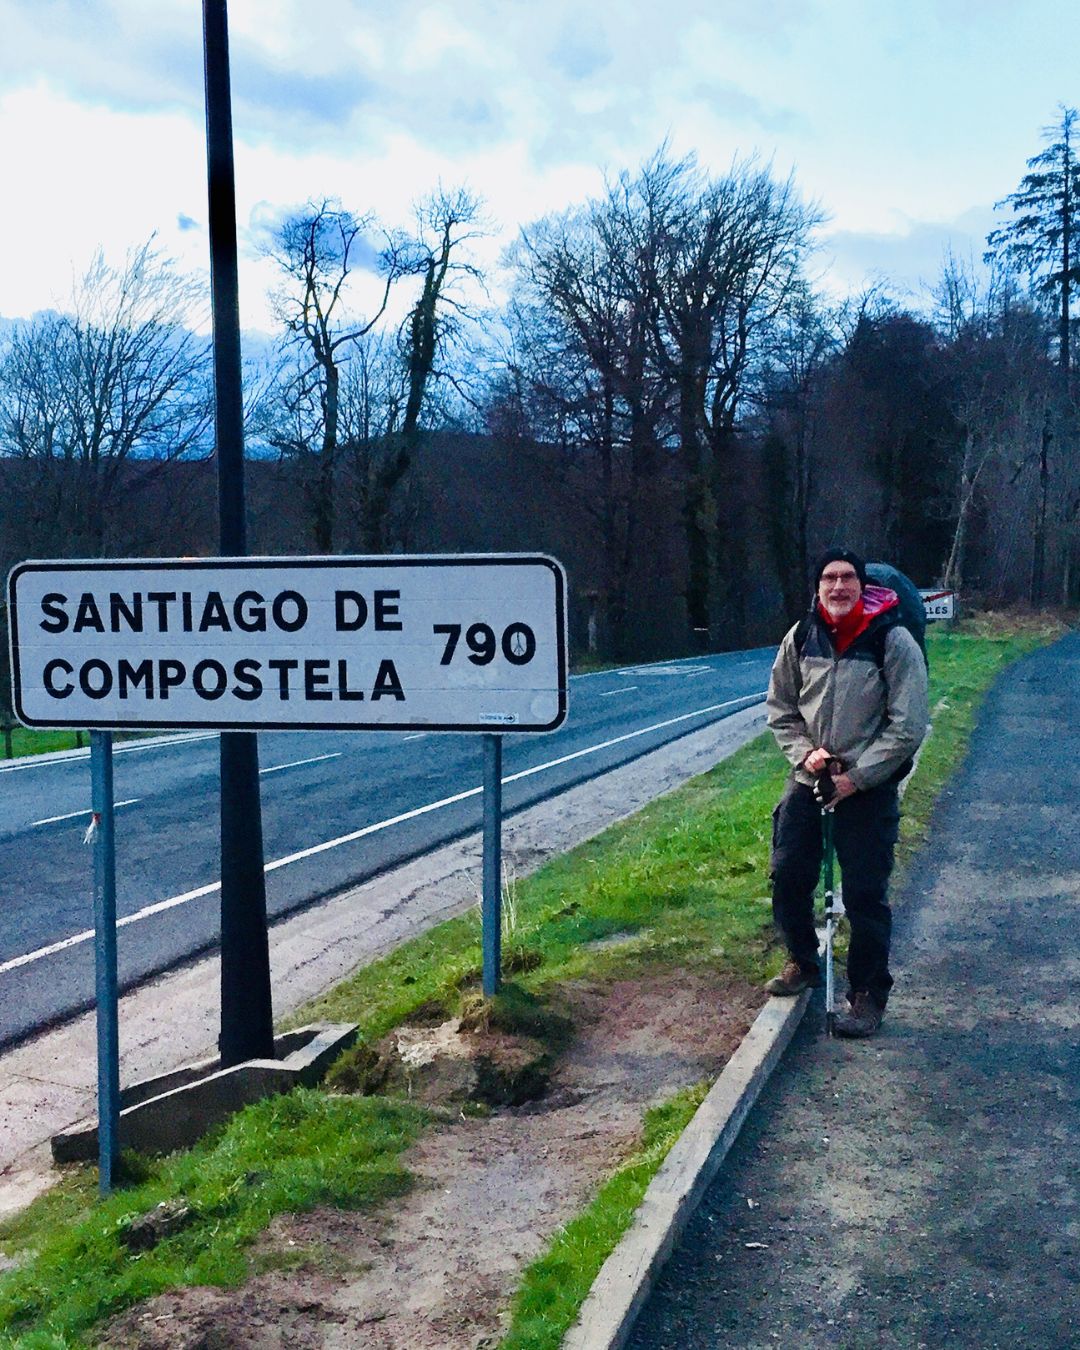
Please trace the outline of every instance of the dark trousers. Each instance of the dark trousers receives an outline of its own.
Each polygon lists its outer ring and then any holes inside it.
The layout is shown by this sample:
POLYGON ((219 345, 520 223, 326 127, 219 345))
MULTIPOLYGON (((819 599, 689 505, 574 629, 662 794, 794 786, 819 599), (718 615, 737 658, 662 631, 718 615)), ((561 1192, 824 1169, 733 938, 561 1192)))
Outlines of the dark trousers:
MULTIPOLYGON (((892 914, 886 897, 900 821, 897 788, 889 784, 852 795, 840 803, 834 811, 834 843, 843 883, 843 902, 851 930, 847 964, 849 993, 867 991, 883 1009, 893 983, 888 967, 892 914)), ((813 899, 823 859, 822 814, 810 788, 791 780, 774 812, 771 872, 773 884, 773 916, 791 956, 806 969, 818 969, 818 942, 813 920, 813 899)))

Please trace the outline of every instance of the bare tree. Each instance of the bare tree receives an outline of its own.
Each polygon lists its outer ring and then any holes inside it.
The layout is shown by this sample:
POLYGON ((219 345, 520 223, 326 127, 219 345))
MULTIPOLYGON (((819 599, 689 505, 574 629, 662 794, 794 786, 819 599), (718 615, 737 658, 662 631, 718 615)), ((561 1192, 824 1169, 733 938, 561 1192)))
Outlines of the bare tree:
POLYGON ((341 366, 376 327, 386 310, 393 284, 407 271, 411 260, 403 240, 384 234, 377 249, 368 237, 376 228, 373 216, 357 216, 330 199, 311 202, 280 226, 269 252, 283 274, 283 284, 271 299, 285 331, 289 361, 275 401, 263 403, 260 432, 265 440, 301 469, 301 480, 310 510, 313 545, 318 552, 331 553, 335 545, 337 475, 341 452, 341 366), (373 313, 361 315, 353 310, 350 280, 361 264, 381 280, 373 313))
MULTIPOLYGON (((998 269, 981 295, 972 269, 947 257, 938 289, 950 339, 943 354, 951 408, 959 426, 960 442, 955 467, 955 489, 949 507, 955 525, 941 576, 942 585, 958 590, 964 581, 971 521, 977 505, 996 518, 996 503, 981 490, 996 464, 1011 464, 1013 486, 1033 460, 1041 459, 1048 406, 1054 392, 1041 317, 1030 305, 1016 296, 1009 274, 998 269)), ((1034 551, 1036 559, 1043 547, 1036 532, 1034 551)), ((1038 518, 1045 519, 1045 503, 1038 518)))
POLYGON ((263 402, 260 435, 298 468, 310 507, 314 547, 321 552, 333 552, 343 528, 355 527, 362 549, 383 552, 389 540, 392 500, 412 461, 433 386, 452 374, 439 363, 455 332, 456 313, 462 305, 454 284, 477 271, 460 256, 463 245, 474 236, 480 208, 470 193, 438 191, 419 208, 416 236, 381 231, 378 248, 371 241, 378 228, 372 216, 358 217, 330 199, 312 203, 281 226, 270 251, 285 279, 273 302, 285 330, 288 359, 275 399, 263 402), (421 290, 394 340, 387 336, 385 322, 394 285, 409 275, 421 277, 421 290), (359 315, 353 302, 355 273, 363 269, 379 278, 378 294, 369 312, 359 315), (349 470, 351 521, 338 520, 339 474, 349 470))
POLYGON ((790 304, 770 334, 758 398, 761 406, 764 426, 763 450, 770 489, 768 502, 763 503, 764 526, 770 541, 784 597, 785 613, 794 613, 804 604, 810 582, 811 520, 821 468, 828 368, 841 347, 841 310, 827 308, 805 285, 793 291, 790 304))
POLYGON ((779 182, 753 161, 741 161, 716 180, 700 171, 692 157, 674 161, 663 146, 636 174, 622 174, 598 200, 525 229, 513 258, 524 288, 512 317, 519 350, 530 353, 532 407, 595 453, 599 466, 599 503, 606 561, 604 589, 617 620, 628 575, 619 550, 634 551, 636 522, 648 512, 647 494, 657 468, 679 461, 684 493, 687 621, 701 644, 738 640, 744 630, 741 528, 748 502, 735 435, 753 369, 763 356, 765 335, 798 290, 803 260, 818 213, 798 200, 792 181, 779 182))
POLYGON ((566 465, 580 477, 582 504, 599 525, 604 571, 599 590, 603 646, 617 657, 629 649, 629 592, 644 520, 648 514, 659 465, 668 401, 649 357, 649 324, 640 299, 645 289, 639 276, 636 288, 624 284, 628 261, 618 255, 618 233, 605 201, 549 218, 526 228, 511 255, 520 281, 510 317, 518 358, 509 368, 520 388, 523 375, 535 434, 567 449, 566 465))
MULTIPOLYGON (((464 189, 439 189, 417 207, 417 234, 409 247, 410 271, 421 278, 420 291, 399 330, 397 348, 401 372, 400 395, 387 380, 387 408, 379 440, 353 431, 352 456, 362 471, 353 478, 361 546, 371 552, 383 552, 388 548, 392 499, 415 458, 426 413, 430 411, 435 391, 448 382, 460 393, 464 386, 447 359, 460 339, 463 321, 471 315, 461 282, 468 280, 482 287, 480 271, 467 259, 467 244, 483 233, 480 200, 464 189)), ((385 347, 377 360, 370 361, 357 390, 361 407, 368 407, 372 373, 385 375, 388 366, 385 347)))
POLYGON ((685 516, 688 567, 687 604, 689 624, 703 642, 739 641, 744 629, 740 520, 745 510, 734 452, 737 418, 761 339, 797 290, 813 227, 822 219, 819 210, 800 201, 792 179, 780 182, 753 160, 737 161, 725 175, 711 180, 701 173, 692 157, 673 162, 663 147, 634 178, 623 176, 608 195, 620 223, 623 257, 648 260, 643 304, 650 319, 654 360, 674 391, 686 489, 685 516))
POLYGON ((9 490, 17 496, 25 541, 48 554, 95 556, 127 543, 122 505, 177 460, 210 454, 212 387, 208 342, 191 330, 206 311, 204 284, 179 272, 150 242, 131 253, 121 268, 111 267, 100 253, 76 289, 70 313, 48 313, 14 327, 0 361, 0 455, 19 462, 9 474, 9 490))

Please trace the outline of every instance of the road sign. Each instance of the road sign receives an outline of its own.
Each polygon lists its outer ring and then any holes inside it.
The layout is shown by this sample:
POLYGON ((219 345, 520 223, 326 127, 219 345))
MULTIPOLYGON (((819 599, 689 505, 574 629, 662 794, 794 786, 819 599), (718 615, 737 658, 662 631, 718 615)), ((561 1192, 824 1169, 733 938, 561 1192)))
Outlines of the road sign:
POLYGON ((937 590, 920 588, 920 593, 925 607, 927 620, 952 620, 955 616, 955 592, 951 590, 937 590))
POLYGON ((14 708, 21 722, 32 727, 276 729, 355 729, 511 732, 553 730, 565 720, 567 703, 566 582, 560 563, 541 555, 257 558, 23 562, 11 571, 8 583, 14 708))

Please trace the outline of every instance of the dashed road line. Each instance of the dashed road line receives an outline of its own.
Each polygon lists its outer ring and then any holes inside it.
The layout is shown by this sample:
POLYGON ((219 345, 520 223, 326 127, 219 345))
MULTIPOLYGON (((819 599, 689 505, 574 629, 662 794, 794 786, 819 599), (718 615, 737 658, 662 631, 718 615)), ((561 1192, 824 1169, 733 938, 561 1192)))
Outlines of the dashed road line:
MULTIPOLYGON (((60 822, 77 818, 90 816, 92 812, 90 808, 84 809, 31 822, 31 828, 60 822)), ((129 799, 113 803, 114 809, 137 803, 140 799, 129 799)))

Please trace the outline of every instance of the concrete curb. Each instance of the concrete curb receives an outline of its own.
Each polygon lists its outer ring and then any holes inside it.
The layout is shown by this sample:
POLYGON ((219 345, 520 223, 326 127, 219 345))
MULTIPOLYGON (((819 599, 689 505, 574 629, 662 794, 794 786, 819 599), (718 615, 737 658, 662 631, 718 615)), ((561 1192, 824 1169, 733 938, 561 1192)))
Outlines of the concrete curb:
POLYGON ((809 989, 795 999, 772 998, 768 1001, 652 1180, 627 1232, 603 1265, 577 1319, 562 1342, 563 1350, 617 1350, 624 1345, 658 1275, 708 1185, 714 1178, 746 1118, 802 1018, 810 998, 809 989))
MULTIPOLYGON (((562 1341, 562 1350, 620 1350, 626 1341, 655 1281, 707 1187, 714 1178, 746 1118, 802 1018, 811 997, 809 989, 794 1000, 774 998, 767 1003, 650 1184, 628 1231, 603 1265, 574 1323, 562 1341)), ((925 740, 916 754, 912 770, 899 786, 902 799, 921 756, 925 740)), ((836 892, 843 913, 840 884, 836 892)), ((819 943, 825 930, 818 930, 819 943)))
MULTIPOLYGON (((356 1041, 356 1025, 317 1023, 274 1037, 275 1058, 251 1060, 222 1069, 218 1056, 130 1086, 122 1092, 118 1125, 120 1146, 148 1154, 165 1153, 192 1146, 214 1126, 226 1120, 245 1106, 270 1096, 288 1093, 298 1086, 316 1086, 337 1057, 356 1041)), ((54 1135, 51 1142, 53 1160, 58 1163, 94 1160, 98 1155, 98 1122, 94 1116, 54 1135)))

